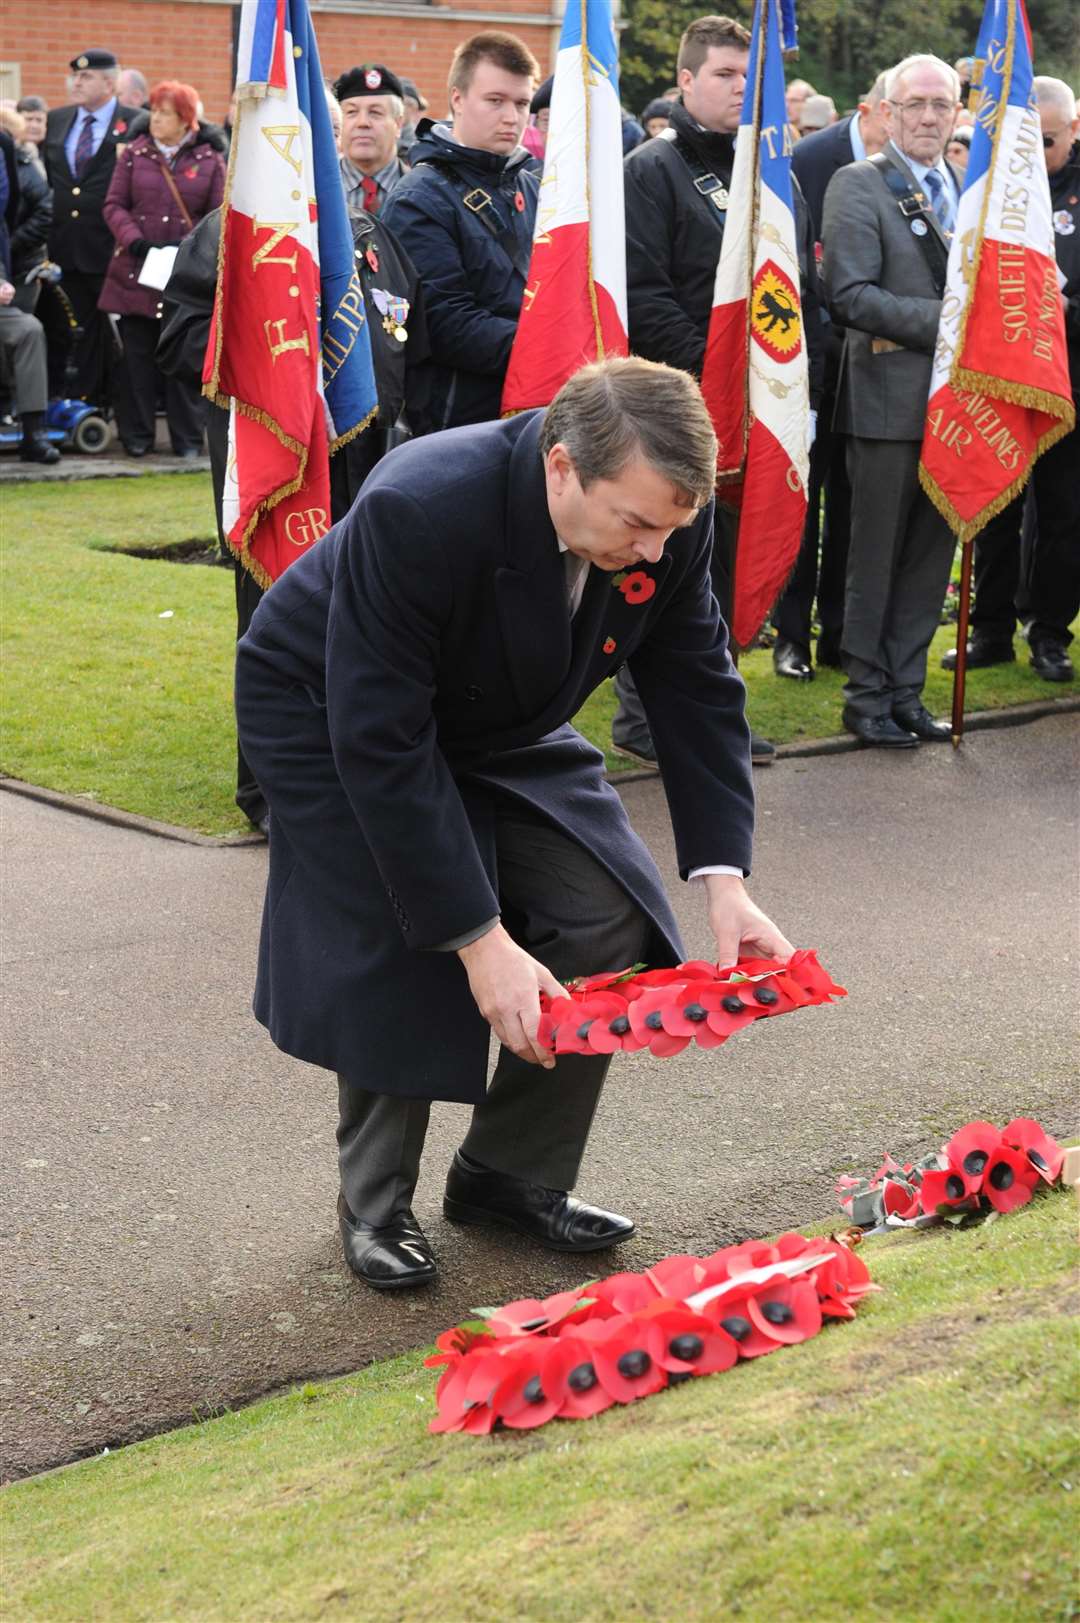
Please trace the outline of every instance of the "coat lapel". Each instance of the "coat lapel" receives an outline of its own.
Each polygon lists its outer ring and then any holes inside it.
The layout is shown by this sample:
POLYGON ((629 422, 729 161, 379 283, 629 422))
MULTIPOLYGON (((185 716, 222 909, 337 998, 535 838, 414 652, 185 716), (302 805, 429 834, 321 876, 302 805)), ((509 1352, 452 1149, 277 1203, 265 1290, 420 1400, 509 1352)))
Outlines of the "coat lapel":
POLYGON ((539 444, 544 414, 538 411, 520 435, 511 456, 507 499, 505 563, 495 571, 495 587, 498 621, 511 681, 519 704, 527 715, 534 715, 549 705, 568 680, 571 658, 570 620, 563 559, 549 514, 539 444))

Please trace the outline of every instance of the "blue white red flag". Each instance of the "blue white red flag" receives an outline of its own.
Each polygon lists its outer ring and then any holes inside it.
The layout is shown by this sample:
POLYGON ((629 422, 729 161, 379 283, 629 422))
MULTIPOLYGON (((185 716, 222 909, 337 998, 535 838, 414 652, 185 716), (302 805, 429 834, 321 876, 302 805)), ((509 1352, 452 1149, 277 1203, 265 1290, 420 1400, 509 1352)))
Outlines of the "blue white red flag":
POLYGON ((740 505, 730 628, 736 646, 751 645, 792 569, 798 553, 807 507, 809 420, 808 371, 803 326, 790 164, 791 142, 786 111, 778 0, 756 0, 746 89, 735 156, 701 385, 719 441, 719 494, 740 505))
POLYGON ((370 340, 313 28, 305 0, 243 0, 238 58, 237 107, 222 221, 217 292, 204 370, 204 392, 230 411, 230 443, 222 523, 230 546, 262 586, 268 586, 330 526, 329 454, 366 428, 377 409, 370 340))
POLYGON ((504 414, 548 404, 564 382, 585 363, 628 352, 622 127, 617 68, 617 47, 610 0, 568 0, 555 68, 548 134, 529 274, 503 391, 504 414))
POLYGON ((967 542, 1022 489, 1038 456, 1075 423, 1049 190, 1038 110, 1033 92, 1030 35, 1022 0, 987 0, 977 51, 973 82, 975 127, 949 260, 920 463, 921 484, 961 541, 967 542))

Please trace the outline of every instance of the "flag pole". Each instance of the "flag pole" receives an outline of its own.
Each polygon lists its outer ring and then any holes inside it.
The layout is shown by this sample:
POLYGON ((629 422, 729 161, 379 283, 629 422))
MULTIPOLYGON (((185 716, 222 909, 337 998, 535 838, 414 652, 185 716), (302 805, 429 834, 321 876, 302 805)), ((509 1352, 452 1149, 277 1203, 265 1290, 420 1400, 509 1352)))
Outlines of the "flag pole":
POLYGON ((968 634, 971 588, 973 542, 969 539, 962 544, 956 659, 954 674, 951 729, 953 749, 958 749, 963 737, 968 634))

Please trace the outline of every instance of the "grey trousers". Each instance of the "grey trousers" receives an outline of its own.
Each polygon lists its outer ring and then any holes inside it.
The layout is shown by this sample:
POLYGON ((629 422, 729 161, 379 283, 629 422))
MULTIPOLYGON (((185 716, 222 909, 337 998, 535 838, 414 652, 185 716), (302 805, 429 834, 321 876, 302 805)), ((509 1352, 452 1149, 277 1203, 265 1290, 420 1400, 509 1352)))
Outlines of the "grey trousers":
POLYGON ((43 413, 48 403, 45 335, 40 321, 12 304, 0 307, 0 344, 10 354, 13 376, 13 395, 16 412, 43 413))
MULTIPOLYGON (((625 893, 587 852, 527 807, 500 798, 496 826, 499 895, 503 924, 513 938, 561 979, 622 968, 641 959, 650 924, 625 893)), ((461 1151, 483 1165, 551 1188, 568 1189, 574 1185, 610 1060, 607 1056, 563 1056, 552 1071, 528 1064, 501 1047, 486 1096, 475 1108, 461 1151)), ((408 1210, 416 1184, 431 1108, 430 1101, 379 1093, 370 1077, 338 1075, 339 1101, 338 1147, 341 1190, 353 1215, 380 1227, 408 1210)))
POLYGON ((848 466, 852 487, 851 539, 848 560, 842 645, 846 707, 864 717, 888 716, 897 707, 919 700, 925 680, 928 647, 938 626, 955 549, 954 536, 918 483, 919 442, 878 440, 854 437, 848 440, 848 466))

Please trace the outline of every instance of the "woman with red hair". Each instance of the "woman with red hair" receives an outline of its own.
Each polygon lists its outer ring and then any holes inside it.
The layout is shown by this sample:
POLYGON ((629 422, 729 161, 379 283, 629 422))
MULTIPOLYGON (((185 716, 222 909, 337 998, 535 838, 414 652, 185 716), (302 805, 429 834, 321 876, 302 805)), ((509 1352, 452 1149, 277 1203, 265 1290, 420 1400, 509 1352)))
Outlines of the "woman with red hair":
POLYGON ((221 140, 199 120, 199 100, 194 87, 173 80, 158 83, 150 93, 149 126, 119 152, 103 213, 117 243, 99 301, 101 310, 118 315, 124 361, 117 378, 116 416, 121 439, 130 456, 141 456, 154 447, 155 411, 159 388, 164 386, 169 433, 174 455, 190 459, 201 454, 206 404, 192 385, 161 374, 155 360, 161 313, 162 287, 139 279, 151 247, 175 247, 205 215, 222 204, 225 174, 221 140))

